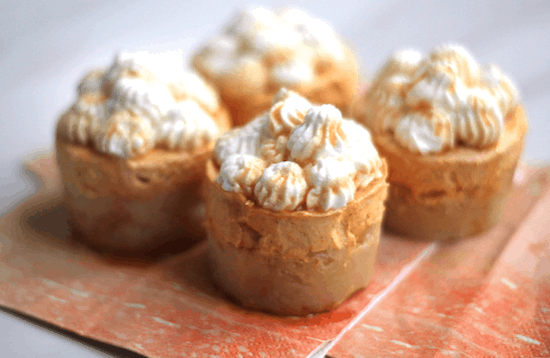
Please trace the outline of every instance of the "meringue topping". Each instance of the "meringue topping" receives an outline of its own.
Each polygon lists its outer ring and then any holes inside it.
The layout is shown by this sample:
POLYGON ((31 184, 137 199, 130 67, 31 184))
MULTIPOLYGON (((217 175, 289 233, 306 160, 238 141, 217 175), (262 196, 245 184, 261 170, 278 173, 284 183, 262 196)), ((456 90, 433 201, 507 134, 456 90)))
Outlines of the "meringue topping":
POLYGON ((224 190, 244 194, 254 200, 262 207, 276 211, 309 210, 325 211, 342 208, 353 199, 356 191, 367 186, 373 179, 382 177, 382 163, 375 148, 372 144, 369 132, 360 125, 351 120, 343 119, 340 111, 331 105, 315 106, 292 91, 281 89, 276 96, 270 111, 265 113, 243 127, 234 129, 220 137, 215 148, 216 159, 221 168, 218 180, 224 190), (253 194, 251 189, 254 184, 253 194))
POLYGON ((505 116, 518 104, 517 89, 496 65, 480 67, 469 53, 462 47, 455 45, 444 45, 433 49, 426 57, 415 51, 401 51, 391 56, 376 77, 371 89, 365 96, 366 102, 367 119, 375 131, 387 131, 392 132, 397 142, 413 152, 424 154, 441 152, 462 145, 477 148, 486 148, 497 142, 503 129, 505 116))
POLYGON ((213 118, 220 104, 217 94, 197 74, 185 72, 181 50, 156 54, 141 52, 119 54, 110 68, 106 70, 94 69, 84 77, 78 87, 78 99, 67 114, 58 128, 69 140, 85 145, 91 142, 98 151, 126 159, 146 154, 155 147, 160 146, 175 150, 190 150, 213 142, 219 134, 219 130, 213 118))
POLYGON ((258 77, 255 82, 260 89, 269 83, 273 83, 276 88, 284 86, 291 87, 313 83, 316 78, 316 66, 323 62, 331 63, 345 61, 345 48, 343 42, 328 24, 307 14, 301 10, 293 8, 285 9, 277 13, 264 8, 256 8, 238 13, 222 31, 219 35, 211 39, 199 50, 198 54, 202 59, 202 68, 214 77, 219 78, 232 74, 240 69, 247 68, 247 73, 255 73, 258 77))

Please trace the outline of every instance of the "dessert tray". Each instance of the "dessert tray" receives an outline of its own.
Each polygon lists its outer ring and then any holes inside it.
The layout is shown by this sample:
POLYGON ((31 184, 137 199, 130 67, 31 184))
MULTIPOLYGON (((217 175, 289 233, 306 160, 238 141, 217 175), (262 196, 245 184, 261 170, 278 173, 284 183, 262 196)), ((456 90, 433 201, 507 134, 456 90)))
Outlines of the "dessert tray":
POLYGON ((212 285, 204 242, 184 252, 152 261, 109 257, 99 254, 73 240, 67 224, 68 215, 60 204, 62 192, 58 170, 52 153, 32 159, 26 166, 42 184, 36 194, 0 219, 0 306, 39 319, 82 336, 130 350, 148 357, 312 357, 389 357, 397 356, 422 357, 462 356, 473 357, 538 357, 550 355, 550 227, 547 223, 550 209, 550 167, 535 168, 520 164, 514 180, 515 186, 507 202, 503 219, 495 228, 481 236, 447 242, 428 242, 410 241, 384 233, 381 238, 375 275, 367 288, 356 293, 334 311, 305 317, 281 317, 243 309, 212 285))

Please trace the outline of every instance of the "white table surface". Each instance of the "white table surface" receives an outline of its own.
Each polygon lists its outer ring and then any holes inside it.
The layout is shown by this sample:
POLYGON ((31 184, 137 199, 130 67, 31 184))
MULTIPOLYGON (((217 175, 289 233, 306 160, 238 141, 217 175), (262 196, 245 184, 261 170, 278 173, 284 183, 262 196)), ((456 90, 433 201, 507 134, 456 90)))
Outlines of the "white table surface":
MULTIPOLYGON (((47 1, 33 1, 1 0, 0 8, 0 215, 19 203, 36 190, 36 186, 20 165, 20 157, 36 150, 52 146, 56 117, 75 100, 77 82, 89 67, 109 64, 117 51, 182 49, 188 55, 206 38, 212 35, 239 9, 259 4, 273 8, 288 6, 290 2, 272 1, 251 3, 240 1, 232 4, 219 0, 185 1, 124 1, 120 0, 80 1, 69 0, 47 1)), ((546 111, 550 104, 550 1, 462 1, 346 0, 336 1, 321 0, 317 1, 295 1, 293 5, 329 22, 353 44, 360 59, 363 73, 372 73, 394 49, 415 48, 424 51, 448 41, 465 45, 479 61, 496 63, 514 80, 519 89, 529 117, 530 129, 523 157, 526 162, 536 164, 550 161, 550 121, 546 111)), ((99 350, 106 347, 85 341, 78 341, 8 312, 0 311, 0 357, 105 357, 99 350)), ((126 356, 123 351, 107 349, 111 355, 126 356)))

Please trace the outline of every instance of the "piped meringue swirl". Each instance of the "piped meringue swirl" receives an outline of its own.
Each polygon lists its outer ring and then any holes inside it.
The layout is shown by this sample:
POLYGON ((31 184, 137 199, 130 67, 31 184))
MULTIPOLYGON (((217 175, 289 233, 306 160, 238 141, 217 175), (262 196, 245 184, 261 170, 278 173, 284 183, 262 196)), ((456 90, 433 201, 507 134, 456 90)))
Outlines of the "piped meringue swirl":
POLYGON ((433 49, 426 57, 415 51, 402 51, 392 55, 378 73, 372 86, 365 96, 365 119, 369 127, 376 131, 385 131, 392 132, 397 142, 411 151, 423 154, 442 152, 460 145, 482 149, 495 144, 498 140, 503 129, 506 116, 519 102, 516 88, 496 65, 480 67, 471 55, 462 47, 455 45, 444 45, 433 49))
POLYGON ((355 184, 353 180, 355 169, 354 163, 349 160, 339 160, 333 157, 327 157, 315 162, 317 163, 308 170, 308 178, 313 187, 308 193, 306 200, 306 204, 308 208, 320 207, 322 211, 326 211, 332 208, 337 209, 344 207, 349 202, 353 200, 356 189, 355 184))
POLYGON ((214 77, 219 78, 230 75, 246 68, 248 73, 265 73, 257 78, 257 88, 262 88, 272 82, 277 89, 283 86, 294 88, 301 85, 309 85, 317 79, 316 65, 323 63, 340 63, 346 60, 345 47, 343 42, 330 26, 321 20, 313 18, 302 10, 291 8, 276 12, 261 7, 239 12, 217 36, 212 38, 199 50, 198 54, 201 58, 200 67, 214 77))
POLYGON ((218 180, 224 190, 244 194, 265 208, 276 211, 310 210, 325 211, 342 208, 353 199, 356 191, 367 186, 373 179, 383 177, 381 160, 373 145, 368 131, 352 120, 343 119, 340 111, 331 105, 314 106, 294 92, 281 89, 275 98, 272 109, 243 127, 234 129, 220 137, 216 144, 215 157, 220 168, 218 180))
POLYGON ((260 179, 254 188, 254 193, 260 205, 275 211, 280 211, 284 210, 289 211, 295 210, 303 201, 307 190, 307 185, 302 168, 298 164, 288 161, 287 161, 272 164, 265 169, 260 179))
POLYGON ((222 188, 227 191, 240 192, 247 194, 252 194, 257 183, 266 168, 266 163, 262 160, 254 156, 248 155, 232 155, 224 162, 220 169, 220 174, 217 181, 221 184, 222 188))
POLYGON ((346 148, 347 136, 342 127, 342 117, 340 111, 331 105, 321 105, 310 109, 305 117, 304 122, 293 131, 288 141, 288 147, 291 152, 291 158, 294 162, 305 164, 311 161, 316 161, 327 157, 336 156, 340 156, 346 148))
POLYGON ((85 145, 92 144, 98 151, 126 159, 142 155, 159 146, 174 150, 191 150, 213 142, 218 136, 220 131, 214 119, 221 106, 216 92, 194 73, 185 72, 181 50, 157 54, 142 52, 119 54, 110 68, 106 70, 96 69, 84 76, 78 87, 78 100, 61 119, 58 128, 58 133, 71 141, 85 145))

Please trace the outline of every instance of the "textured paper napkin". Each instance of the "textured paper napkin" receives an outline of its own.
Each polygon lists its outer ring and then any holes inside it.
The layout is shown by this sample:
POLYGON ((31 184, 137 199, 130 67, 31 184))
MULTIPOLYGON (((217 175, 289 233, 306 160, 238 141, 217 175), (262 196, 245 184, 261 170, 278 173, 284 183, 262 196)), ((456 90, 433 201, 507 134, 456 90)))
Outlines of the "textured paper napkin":
POLYGON ((505 215, 498 227, 483 236, 460 241, 440 244, 431 256, 412 271, 407 280, 393 291, 371 312, 363 317, 354 328, 340 339, 329 355, 335 357, 511 357, 550 357, 550 193, 549 189, 550 171, 546 169, 534 173, 515 177, 519 187, 508 201, 505 215))
MULTIPOLYGON (((333 357, 369 356, 387 356, 400 350, 409 355, 408 348, 418 356, 433 356, 461 351, 461 338, 473 332, 468 325, 478 308, 491 317, 497 331, 501 324, 514 324, 514 312, 527 304, 536 307, 543 316, 520 312, 521 322, 535 328, 517 329, 510 339, 515 344, 531 344, 536 350, 520 350, 537 354, 548 348, 543 335, 548 333, 548 295, 542 295, 544 278, 533 278, 544 271, 532 268, 549 256, 539 247, 538 260, 522 266, 526 247, 511 247, 529 233, 524 223, 543 225, 543 220, 532 215, 550 208, 550 201, 543 198, 550 188, 550 171, 524 167, 517 177, 517 184, 507 205, 505 218, 494 230, 483 236, 446 244, 408 241, 387 235, 382 237, 374 276, 368 288, 357 293, 332 312, 308 317, 280 317, 244 309, 230 300, 213 285, 205 254, 206 245, 200 244, 190 250, 154 261, 105 257, 74 241, 67 225, 67 215, 60 203, 61 190, 57 168, 51 154, 29 162, 29 168, 44 182, 38 193, 0 219, 0 305, 40 319, 83 336, 112 344, 152 357, 305 357, 330 351, 333 357), (496 308, 491 285, 497 289, 515 287, 517 294, 496 308), (446 336, 438 333, 436 345, 430 340, 434 333, 428 329, 438 324, 450 328, 446 336), (528 286, 511 272, 515 270, 527 270, 533 286, 528 286), (415 329, 425 341, 414 343, 415 329), (409 318, 407 308, 418 321, 409 318)), ((468 352, 480 352, 469 356, 483 356, 485 347, 471 345, 468 352)))

